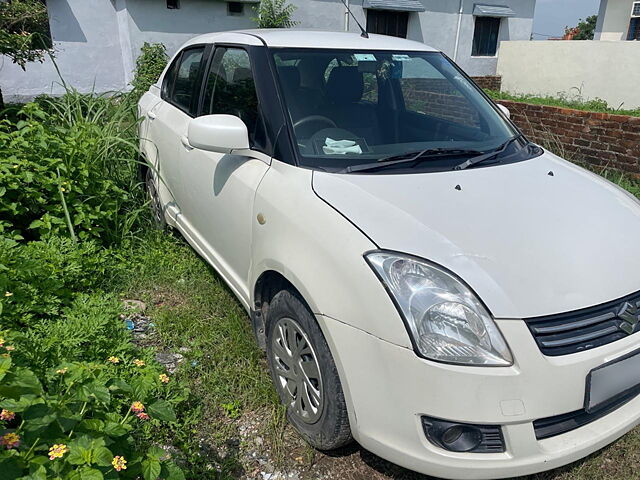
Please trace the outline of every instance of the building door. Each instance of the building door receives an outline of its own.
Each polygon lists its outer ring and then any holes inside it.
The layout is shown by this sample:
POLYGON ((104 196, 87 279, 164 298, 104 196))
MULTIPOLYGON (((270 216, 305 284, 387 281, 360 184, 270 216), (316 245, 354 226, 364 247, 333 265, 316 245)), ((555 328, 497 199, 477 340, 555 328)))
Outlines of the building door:
POLYGON ((404 11, 379 10, 367 9, 367 18, 366 29, 368 33, 380 34, 404 38, 407 36, 408 12, 404 11))

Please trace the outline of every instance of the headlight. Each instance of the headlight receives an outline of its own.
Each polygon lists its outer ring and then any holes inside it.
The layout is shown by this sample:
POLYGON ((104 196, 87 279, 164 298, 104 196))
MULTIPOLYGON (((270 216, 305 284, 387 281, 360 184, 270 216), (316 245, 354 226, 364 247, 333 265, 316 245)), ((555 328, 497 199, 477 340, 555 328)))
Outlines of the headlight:
POLYGON ((512 364, 512 356, 506 343, 491 316, 470 289, 448 272, 425 261, 391 252, 371 252, 365 257, 386 286, 401 311, 417 349, 423 357, 437 361, 458 364, 484 366, 507 366, 512 364))

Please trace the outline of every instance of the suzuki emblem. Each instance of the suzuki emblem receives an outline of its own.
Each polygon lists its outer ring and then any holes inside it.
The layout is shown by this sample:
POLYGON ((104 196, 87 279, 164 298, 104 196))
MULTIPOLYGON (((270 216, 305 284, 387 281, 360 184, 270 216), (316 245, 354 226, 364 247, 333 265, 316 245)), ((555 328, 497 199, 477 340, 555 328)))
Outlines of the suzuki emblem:
POLYGON ((628 334, 634 333, 635 327, 640 321, 640 309, 636 306, 626 301, 622 306, 617 315, 622 321, 619 328, 628 334))

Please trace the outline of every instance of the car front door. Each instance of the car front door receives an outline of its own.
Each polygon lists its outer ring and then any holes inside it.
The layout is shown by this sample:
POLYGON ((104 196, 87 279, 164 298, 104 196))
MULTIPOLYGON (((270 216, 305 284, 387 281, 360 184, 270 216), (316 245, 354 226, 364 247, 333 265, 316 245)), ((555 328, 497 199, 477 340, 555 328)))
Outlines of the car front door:
POLYGON ((180 194, 184 191, 181 172, 182 162, 181 156, 185 148, 184 142, 189 122, 195 114, 197 108, 202 76, 206 60, 206 46, 201 45, 186 47, 174 60, 163 80, 161 95, 163 100, 149 112, 150 123, 149 137, 156 146, 157 156, 157 166, 159 177, 157 184, 159 189, 170 195, 162 194, 163 199, 170 199, 166 208, 169 215, 173 218, 182 206, 184 200, 180 194))
POLYGON ((181 159, 182 187, 180 207, 193 237, 191 241, 199 246, 202 254, 212 263, 239 297, 249 302, 248 276, 250 267, 253 205, 256 189, 269 167, 270 157, 260 152, 265 137, 263 120, 258 103, 253 73, 249 53, 243 48, 217 46, 215 50, 209 69, 205 76, 200 115, 225 114, 236 116, 243 120, 248 129, 251 150, 229 154, 218 153, 192 148, 183 149, 181 159))

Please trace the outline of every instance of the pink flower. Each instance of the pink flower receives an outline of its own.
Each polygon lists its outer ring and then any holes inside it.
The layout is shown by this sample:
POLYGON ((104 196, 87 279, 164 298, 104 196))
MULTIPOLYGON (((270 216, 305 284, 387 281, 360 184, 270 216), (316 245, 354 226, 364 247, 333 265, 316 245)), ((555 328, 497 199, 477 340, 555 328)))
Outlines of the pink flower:
POLYGON ((137 401, 136 401, 134 402, 133 402, 130 408, 132 412, 137 414, 138 413, 144 412, 145 408, 145 407, 141 402, 137 401))
POLYGON ((11 449, 19 446, 20 442, 20 436, 15 433, 8 433, 1 437, 0 438, 0 445, 5 447, 7 449, 11 449))
POLYGON ((142 420, 149 420, 150 418, 150 417, 147 413, 143 412, 141 412, 136 414, 137 417, 142 420))
POLYGON ((14 419, 15 417, 15 413, 11 411, 6 409, 2 409, 0 413, 0 420, 9 421, 14 419))

